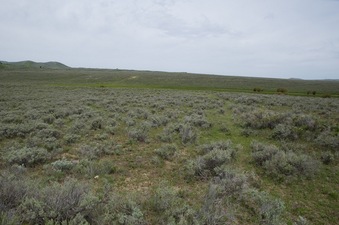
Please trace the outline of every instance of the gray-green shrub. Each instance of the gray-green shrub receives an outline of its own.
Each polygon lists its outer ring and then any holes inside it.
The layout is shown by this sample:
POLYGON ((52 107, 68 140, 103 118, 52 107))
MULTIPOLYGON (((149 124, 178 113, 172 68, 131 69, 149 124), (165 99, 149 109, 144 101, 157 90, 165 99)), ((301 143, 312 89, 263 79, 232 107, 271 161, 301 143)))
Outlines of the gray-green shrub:
MULTIPOLYGON (((235 217, 232 210, 232 206, 228 204, 227 199, 224 199, 221 195, 219 186, 213 183, 210 183, 209 187, 205 196, 204 197, 202 204, 198 212, 197 216, 199 219, 200 224, 210 224, 214 225, 223 224, 228 225, 235 224, 235 217)), ((224 198, 227 198, 226 194, 224 198)))
POLYGON ((243 203, 256 214, 256 222, 265 225, 275 225, 284 224, 282 217, 285 208, 284 203, 280 200, 272 197, 265 192, 254 189, 249 189, 244 192, 243 199, 243 203))
POLYGON ((109 198, 107 202, 104 206, 104 211, 101 223, 99 224, 108 225, 112 224, 123 225, 145 225, 147 224, 145 220, 144 215, 140 206, 140 205, 130 198, 125 198, 118 195, 112 194, 109 198))
POLYGON ((172 144, 166 144, 168 145, 164 145, 157 149, 155 151, 156 154, 163 159, 168 160, 172 159, 175 155, 177 151, 178 150, 176 145, 172 144))
POLYGON ((197 133, 195 129, 189 124, 185 124, 181 126, 180 129, 181 140, 183 144, 194 144, 196 142, 197 138, 197 133))
POLYGON ((236 151, 234 149, 226 150, 216 149, 214 149, 202 156, 199 156, 194 160, 189 161, 186 167, 188 173, 189 179, 191 176, 202 177, 211 176, 216 175, 215 168, 216 168, 229 163, 235 160, 236 151))
POLYGON ((177 191, 163 183, 161 183, 154 191, 151 197, 150 202, 151 209, 159 216, 158 219, 157 224, 185 224, 196 225, 200 224, 196 216, 196 212, 179 196, 177 191))
POLYGON ((81 160, 75 167, 75 171, 80 174, 86 177, 92 178, 98 175, 112 174, 112 173, 116 172, 117 169, 113 162, 110 160, 106 159, 98 161, 92 161, 84 159, 85 160, 81 160))
POLYGON ((304 154, 297 154, 291 151, 286 152, 281 150, 273 145, 267 145, 260 143, 256 142, 252 142, 251 146, 252 148, 252 156, 253 160, 256 164, 264 169, 267 174, 271 175, 276 179, 283 179, 289 177, 295 177, 297 176, 311 178, 318 170, 319 165, 318 161, 313 159, 309 156, 304 154))
POLYGON ((76 164, 76 162, 64 159, 60 159, 62 160, 58 160, 51 163, 52 168, 59 171, 69 171, 73 169, 76 164))
POLYGON ((147 142, 147 141, 149 134, 149 128, 145 126, 139 126, 141 127, 130 129, 128 132, 128 137, 133 140, 140 142, 147 142))
POLYGON ((11 149, 6 155, 5 153, 4 159, 10 164, 16 164, 23 165, 31 167, 45 162, 50 159, 50 155, 47 150, 43 148, 33 147, 32 148, 26 147, 22 147, 24 148, 16 149, 11 149))
POLYGON ((211 151, 215 149, 225 150, 229 150, 232 149, 232 145, 233 145, 231 141, 229 140, 225 141, 221 141, 213 142, 208 144, 204 144, 198 148, 198 152, 201 154, 206 154, 211 151))

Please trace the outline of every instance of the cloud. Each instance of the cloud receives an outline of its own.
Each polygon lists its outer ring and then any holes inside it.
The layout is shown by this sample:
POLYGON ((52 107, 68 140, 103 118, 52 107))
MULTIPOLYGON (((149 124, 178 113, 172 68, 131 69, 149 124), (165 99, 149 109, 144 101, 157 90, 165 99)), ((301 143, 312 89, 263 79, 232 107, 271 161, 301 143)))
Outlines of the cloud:
POLYGON ((217 0, 206 1, 200 0, 100 0, 96 1, 84 0, 64 0, 54 1, 36 0, 32 1, 20 0, 2 1, 0 12, 0 24, 2 28, 0 39, 0 59, 12 61, 28 59, 43 61, 57 60, 73 66, 142 69, 242 75, 312 78, 325 76, 329 78, 338 77, 339 33, 337 26, 339 22, 339 2, 332 0, 267 1, 263 0, 254 1, 246 0, 233 1, 217 0))

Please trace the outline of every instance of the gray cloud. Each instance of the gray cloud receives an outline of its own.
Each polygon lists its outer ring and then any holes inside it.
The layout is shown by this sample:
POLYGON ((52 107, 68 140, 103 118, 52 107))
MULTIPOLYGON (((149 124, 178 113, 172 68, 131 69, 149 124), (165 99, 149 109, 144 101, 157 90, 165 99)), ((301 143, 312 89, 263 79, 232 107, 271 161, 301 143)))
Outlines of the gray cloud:
POLYGON ((201 0, 101 0, 97 1, 83 0, 62 0, 56 1, 36 0, 32 1, 20 0, 6 0, 1 3, 0 14, 0 24, 2 28, 0 39, 0 60, 16 61, 28 59, 40 61, 57 60, 72 66, 140 69, 178 71, 272 77, 329 78, 339 78, 339 32, 337 28, 339 21, 339 1, 331 0, 301 0, 273 1, 259 0, 254 2, 249 0, 230 1, 220 0, 205 1, 201 0))

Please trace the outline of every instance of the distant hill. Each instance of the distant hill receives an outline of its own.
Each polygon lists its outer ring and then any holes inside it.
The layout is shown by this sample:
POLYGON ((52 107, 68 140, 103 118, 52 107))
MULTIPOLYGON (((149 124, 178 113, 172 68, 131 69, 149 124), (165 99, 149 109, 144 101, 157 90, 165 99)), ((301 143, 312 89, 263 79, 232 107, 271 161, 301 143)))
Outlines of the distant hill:
POLYGON ((26 61, 12 62, 0 61, 0 67, 1 69, 6 68, 12 69, 11 68, 15 69, 36 68, 55 69, 64 69, 69 68, 69 67, 59 62, 42 62, 26 61))

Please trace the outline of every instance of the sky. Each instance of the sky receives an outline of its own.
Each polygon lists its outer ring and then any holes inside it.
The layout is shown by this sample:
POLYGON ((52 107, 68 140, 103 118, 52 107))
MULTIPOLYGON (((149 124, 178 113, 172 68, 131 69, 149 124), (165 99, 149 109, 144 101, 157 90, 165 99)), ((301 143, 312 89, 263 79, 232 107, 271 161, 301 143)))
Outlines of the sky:
POLYGON ((72 67, 109 68, 178 72, 282 78, 321 79, 339 79, 339 0, 191 0, 25 0, 0 0, 0 61, 16 61, 31 60, 39 62, 58 61, 72 67))

